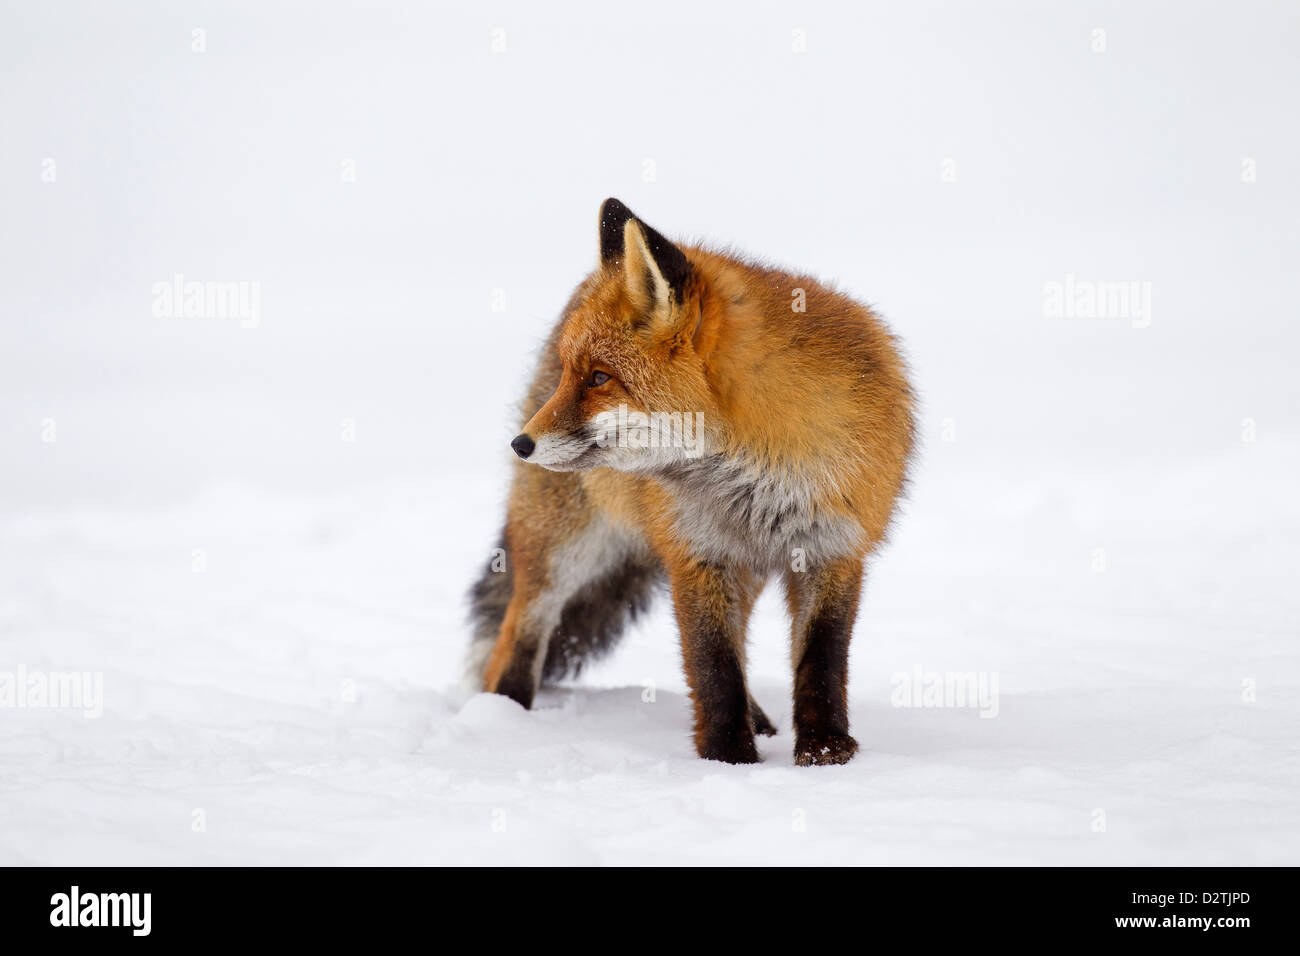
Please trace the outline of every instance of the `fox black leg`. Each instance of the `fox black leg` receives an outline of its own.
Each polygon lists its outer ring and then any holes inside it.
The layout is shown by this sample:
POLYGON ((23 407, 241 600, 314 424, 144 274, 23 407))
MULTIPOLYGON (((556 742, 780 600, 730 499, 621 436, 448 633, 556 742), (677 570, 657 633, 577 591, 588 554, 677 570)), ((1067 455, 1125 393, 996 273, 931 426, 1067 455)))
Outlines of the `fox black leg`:
POLYGON ((749 704, 753 729, 755 734, 765 736, 774 736, 778 733, 776 727, 763 711, 751 694, 749 704))
POLYGON ((792 617, 792 656, 794 667, 794 696, 795 762, 799 765, 844 764, 858 751, 858 743, 849 733, 847 690, 849 645, 856 615, 863 571, 861 559, 836 562, 822 568, 786 574, 787 597, 792 617))
POLYGON ((685 669, 694 707, 696 749, 700 757, 731 763, 756 763, 759 759, 754 739, 755 723, 744 675, 744 648, 745 626, 759 587, 748 576, 707 562, 683 561, 672 572, 673 598, 681 639, 685 669))

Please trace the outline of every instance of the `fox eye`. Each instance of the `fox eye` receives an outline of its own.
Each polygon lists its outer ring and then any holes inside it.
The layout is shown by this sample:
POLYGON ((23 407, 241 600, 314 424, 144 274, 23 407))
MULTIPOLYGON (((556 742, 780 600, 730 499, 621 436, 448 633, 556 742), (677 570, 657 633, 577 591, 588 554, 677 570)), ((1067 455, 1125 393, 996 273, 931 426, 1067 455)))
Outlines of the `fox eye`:
POLYGON ((593 386, 600 386, 607 382, 611 376, 603 371, 594 371, 591 376, 590 381, 593 386))

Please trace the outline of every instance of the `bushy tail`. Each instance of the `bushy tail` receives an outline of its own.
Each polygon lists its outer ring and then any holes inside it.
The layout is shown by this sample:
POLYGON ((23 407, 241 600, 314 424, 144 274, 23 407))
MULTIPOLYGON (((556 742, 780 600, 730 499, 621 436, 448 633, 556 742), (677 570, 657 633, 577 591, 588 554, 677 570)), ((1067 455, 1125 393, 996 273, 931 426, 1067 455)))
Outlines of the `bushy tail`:
MULTIPOLYGON (((646 611, 663 576, 662 568, 651 560, 628 560, 611 567, 598 579, 585 586, 566 603, 557 626, 550 638, 542 675, 543 682, 577 676, 586 664, 604 655, 616 644, 627 624, 646 611)), ((498 541, 499 554, 489 562, 469 593, 472 634, 463 684, 467 690, 481 691, 483 675, 513 593, 512 564, 503 532, 498 541)))
POLYGON ((628 624, 648 609, 662 577, 662 569, 655 563, 627 560, 584 588, 568 602, 563 610, 559 624, 551 636, 543 669, 543 682, 578 676, 586 664, 603 656, 614 646, 628 624))

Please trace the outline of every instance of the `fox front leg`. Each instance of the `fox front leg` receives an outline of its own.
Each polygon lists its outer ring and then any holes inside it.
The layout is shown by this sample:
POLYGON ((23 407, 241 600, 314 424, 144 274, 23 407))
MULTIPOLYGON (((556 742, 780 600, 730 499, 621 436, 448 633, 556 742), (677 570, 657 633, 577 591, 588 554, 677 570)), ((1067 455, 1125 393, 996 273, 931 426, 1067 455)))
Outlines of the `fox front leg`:
POLYGON ((792 659, 794 666, 794 697, 795 763, 802 766, 847 763, 858 750, 858 743, 849 733, 847 690, 849 645, 857 611, 863 573, 863 560, 854 557, 802 572, 787 572, 785 578, 787 599, 792 621, 792 659))
MULTIPOLYGON (((758 591, 757 584, 746 575, 713 564, 687 560, 670 570, 675 611, 680 633, 684 664, 694 709, 694 741, 699 757, 737 764, 759 762, 754 736, 756 722, 745 680, 744 665, 745 626, 758 591)), ((763 724, 771 725, 759 710, 763 724)))

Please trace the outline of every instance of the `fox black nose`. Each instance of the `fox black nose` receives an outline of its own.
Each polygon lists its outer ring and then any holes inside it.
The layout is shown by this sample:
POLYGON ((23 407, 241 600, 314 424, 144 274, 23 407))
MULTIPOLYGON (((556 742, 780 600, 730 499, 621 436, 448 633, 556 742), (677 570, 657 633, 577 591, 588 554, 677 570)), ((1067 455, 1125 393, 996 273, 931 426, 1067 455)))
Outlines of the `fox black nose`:
POLYGON ((535 442, 526 434, 521 434, 512 439, 511 447, 521 459, 526 459, 531 455, 535 448, 535 442))

